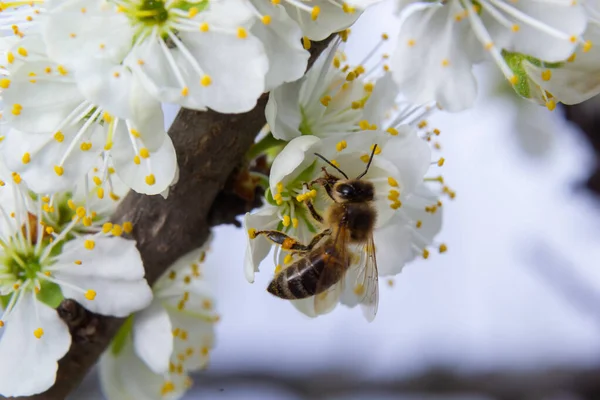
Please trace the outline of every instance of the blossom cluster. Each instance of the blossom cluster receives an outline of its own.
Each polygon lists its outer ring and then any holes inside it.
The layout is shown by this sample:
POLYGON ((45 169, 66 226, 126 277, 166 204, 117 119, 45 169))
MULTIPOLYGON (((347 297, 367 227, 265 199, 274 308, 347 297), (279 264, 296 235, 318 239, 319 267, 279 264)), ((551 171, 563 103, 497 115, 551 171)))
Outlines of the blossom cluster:
POLYGON ((264 206, 243 216, 248 241, 243 272, 250 283, 271 251, 275 276, 302 257, 288 246, 275 244, 256 232, 277 231, 293 243, 308 244, 328 229, 322 218, 335 201, 318 182, 324 172, 360 178, 375 188, 370 204, 376 212, 372 247, 351 249, 345 274, 318 303, 315 295, 289 302, 311 318, 333 311, 337 304, 372 310, 364 314, 371 321, 377 309, 377 280, 372 297, 366 296, 364 267, 376 257, 375 278, 396 276, 412 260, 448 251, 447 244, 438 241, 445 201, 456 195, 436 170, 444 165, 444 157, 438 157, 440 129, 430 126, 430 113, 462 111, 473 104, 478 89, 472 66, 489 59, 495 63, 517 95, 553 110, 559 101, 571 105, 600 93, 598 49, 595 45, 600 12, 594 2, 570 0, 438 0, 430 1, 396 0, 399 33, 394 39, 385 34, 360 62, 351 62, 343 49, 353 38, 350 28, 367 8, 383 0, 20 0, 0 3, 0 306, 0 359, 0 394, 4 396, 25 396, 43 392, 55 383, 58 362, 71 347, 70 330, 55 310, 64 299, 73 299, 96 314, 127 318, 100 362, 100 379, 107 398, 178 399, 192 383, 189 374, 205 367, 214 344, 215 300, 203 271, 208 245, 180 257, 151 287, 145 279, 142 258, 129 235, 135 228, 131 222, 111 223, 111 215, 128 190, 168 198, 169 189, 179 178, 176 148, 164 128, 163 104, 234 114, 252 110, 263 93, 270 92, 265 111, 266 126, 246 157, 247 164, 263 166, 247 172, 251 183, 264 188, 264 206), (334 38, 307 73, 311 42, 334 38), (392 39, 396 42, 390 54, 380 52, 392 39))

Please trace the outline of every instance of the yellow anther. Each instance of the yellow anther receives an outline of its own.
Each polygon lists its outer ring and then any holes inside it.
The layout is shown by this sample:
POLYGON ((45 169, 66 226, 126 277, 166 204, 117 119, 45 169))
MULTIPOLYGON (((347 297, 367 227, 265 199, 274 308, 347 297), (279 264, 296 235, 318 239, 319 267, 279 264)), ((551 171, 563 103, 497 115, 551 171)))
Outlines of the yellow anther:
POLYGON ((369 82, 364 84, 364 90, 369 93, 373 91, 375 85, 373 83, 369 82))
POLYGON ((305 36, 302 39, 303 44, 303 48, 306 50, 309 50, 311 47, 311 42, 309 38, 305 36))
POLYGON ((572 35, 569 39, 571 43, 576 43, 578 38, 577 37, 577 36, 572 35))
POLYGON ((113 145, 113 142, 109 141, 105 143, 104 150, 108 151, 109 149, 110 151, 113 145))
POLYGON ((76 260, 75 259, 74 264, 78 265, 82 265, 82 261, 80 260, 76 260))
POLYGON ((205 22, 204 22, 200 24, 199 29, 200 31, 204 32, 208 32, 209 30, 209 24, 205 22))
POLYGON ((282 201, 283 199, 281 194, 279 193, 275 193, 277 194, 273 195, 274 200, 278 201, 282 201))
POLYGON ((94 176, 92 180, 93 180, 94 183, 98 186, 102 185, 102 181, 98 176, 94 176))
POLYGON ((397 181, 392 177, 388 177, 388 184, 393 187, 397 187, 399 186, 397 181))
POLYGON ((63 76, 68 74, 68 71, 64 66, 60 65, 56 67, 59 73, 59 74, 63 75, 63 76))
POLYGON ((359 109, 363 107, 363 104, 361 102, 357 101, 352 101, 351 106, 351 108, 355 110, 359 109))
POLYGON ((293 218, 292 220, 292 224, 293 228, 297 228, 299 223, 299 220, 297 218, 293 218))
POLYGON ((131 233, 133 230, 133 224, 131 222, 127 221, 128 222, 124 222, 122 226, 125 233, 131 233))
POLYGON ((116 224, 114 224, 112 228, 111 233, 114 236, 121 236, 123 233, 123 229, 120 225, 116 224))
POLYGON ((76 213, 77 217, 82 218, 86 215, 86 209, 82 206, 81 206, 76 209, 76 213))
POLYGON ((332 164, 339 168, 340 166, 340 165, 338 161, 334 159, 332 159, 331 161, 330 159, 331 164, 332 164))
POLYGON ((321 104, 323 104, 323 106, 327 107, 332 99, 331 96, 327 95, 325 96, 323 96, 320 100, 321 104))
POLYGON ((423 258, 426 259, 429 257, 429 251, 427 249, 423 249, 422 254, 423 258))
POLYGON ((276 187, 277 191, 277 193, 282 193, 284 189, 284 186, 282 182, 278 182, 280 183, 277 183, 276 187))
POLYGON ((390 204, 390 208, 396 210, 402 206, 402 202, 398 200, 395 200, 394 202, 390 204))
POLYGON ((296 196, 296 200, 299 202, 303 202, 307 198, 306 194, 300 194, 296 196))
POLYGON ((375 144, 374 144, 370 146, 370 150, 372 153, 374 149, 374 154, 376 154, 376 155, 381 153, 381 146, 378 146, 375 148, 375 144))
POLYGON ((443 157, 439 159, 437 163, 438 166, 440 167, 444 165, 445 160, 443 157))
POLYGON ((347 75, 346 77, 346 81, 350 81, 348 82, 355 80, 357 76, 355 72, 354 71, 350 71, 347 75))
POLYGON ((314 6, 312 9, 311 14, 311 18, 313 21, 317 19, 319 15, 320 11, 320 7, 318 6, 314 6))
POLYGON ((390 190, 388 195, 388 199, 393 201, 398 199, 400 195, 400 192, 397 190, 391 189, 393 190, 390 190))
POLYGON ((140 159, 139 155, 135 155, 133 159, 133 162, 138 165, 141 163, 141 159, 140 159))
POLYGON ((287 215, 286 214, 283 218, 282 223, 284 227, 288 227, 291 223, 291 218, 287 215))
POLYGON ((44 334, 44 330, 42 328, 38 328, 33 331, 34 336, 38 339, 42 339, 41 338, 44 334))
POLYGON ((192 18, 196 16, 197 15, 199 11, 197 7, 191 7, 188 11, 188 18, 192 18))
POLYGON ((277 274, 282 271, 283 268, 282 267, 280 264, 277 264, 275 268, 274 273, 277 274))
POLYGON ((146 148, 141 148, 139 152, 139 155, 143 158, 148 158, 150 155, 150 153, 148 149, 146 148))
POLYGON ((175 390, 175 386, 173 382, 171 381, 165 381, 161 388, 161 395, 164 396, 174 391, 175 390))
POLYGON ((150 185, 151 186, 155 184, 156 183, 156 179, 154 175, 155 174, 150 174, 146 176, 145 179, 146 184, 150 185))
POLYGON ((556 102, 554 100, 550 100, 546 102, 546 106, 548 110, 553 111, 556 107, 556 102))
POLYGON ((52 275, 51 271, 44 271, 44 275, 48 277, 51 277, 52 275))
POLYGON ((433 133, 438 136, 442 133, 441 132, 439 129, 435 128, 434 130, 433 128, 433 133))
POLYGON ((13 172, 12 176, 13 180, 16 184, 20 184, 22 180, 21 176, 18 173, 14 172, 13 172))
POLYGON ((446 252, 447 250, 447 246, 444 244, 440 244, 439 247, 439 252, 442 253, 446 252))
POLYGON ((53 227, 49 226, 48 225, 45 229, 46 233, 48 234, 52 234, 54 231, 53 227))
POLYGON ((22 110, 22 106, 19 104, 13 104, 11 111, 12 114, 16 116, 20 115, 22 110))
POLYGON ((212 78, 208 75, 204 75, 200 80, 200 84, 205 87, 210 86, 212 82, 212 78))
MULTIPOLYGON (((342 10, 346 13, 353 13, 355 12, 355 8, 351 6, 346 3, 343 3, 342 6, 342 10)), ((385 34, 384 34, 384 35, 388 36, 385 34)))
POLYGON ((4 321, 1 321, 0 319, 0 328, 4 327, 4 321))
POLYGON ((17 50, 17 53, 22 56, 25 57, 29 56, 28 55, 28 51, 25 48, 21 47, 20 46, 17 50))
POLYGON ((15 57, 13 53, 9 51, 8 53, 7 51, 7 62, 10 64, 14 63, 15 57))
POLYGON ((249 229, 248 230, 248 235, 250 239, 252 239, 256 238, 257 234, 255 233, 257 232, 256 229, 252 228, 251 228, 249 229))
POLYGON ((447 59, 443 59, 441 63, 443 67, 446 67, 450 65, 450 61, 447 59))
POLYGON ((510 77, 509 80, 511 84, 515 85, 519 82, 519 78, 515 75, 514 75, 510 77))
POLYGON ((422 224, 422 221, 420 220, 419 219, 416 223, 416 228, 421 228, 422 224))
POLYGON ((185 97, 188 96, 189 92, 189 88, 187 87, 183 87, 180 92, 181 96, 185 97))
POLYGON ((512 31, 514 32, 518 32, 520 30, 520 26, 517 24, 513 24, 511 28, 512 31))
POLYGON ((398 135, 398 130, 392 127, 389 127, 386 131, 389 133, 394 136, 398 135))
POLYGON ((111 114, 106 111, 104 111, 102 116, 105 122, 109 123, 112 122, 113 118, 111 114))
POLYGON ((338 32, 338 34, 343 42, 347 42, 349 35, 351 32, 351 30, 349 28, 342 31, 338 32))
POLYGON ((111 193, 109 194, 110 198, 114 201, 118 201, 120 198, 121 197, 117 195, 113 192, 109 192, 111 193))
POLYGON ((64 141, 64 134, 61 133, 63 132, 57 131, 54 135, 54 140, 55 140, 60 143, 64 141))
POLYGON ((492 49, 494 45, 493 42, 489 42, 487 43, 486 43, 484 47, 486 51, 487 50, 491 50, 492 49))
POLYGON ((284 258, 284 264, 290 264, 293 260, 293 258, 291 254, 287 254, 284 258))
POLYGON ((113 224, 110 222, 105 222, 102 227, 102 231, 103 233, 107 233, 111 231, 113 224))
POLYGON ((339 57, 335 56, 337 57, 334 57, 333 62, 332 62, 334 67, 336 68, 340 68, 341 62, 339 58, 339 57))
POLYGON ((90 300, 94 300, 96 296, 96 292, 93 290, 87 290, 84 296, 85 296, 86 299, 92 301, 90 300))
POLYGON ((590 40, 586 40, 583 45, 583 52, 589 52, 592 47, 592 42, 590 40))
POLYGON ((574 62, 576 58, 576 53, 574 53, 566 60, 569 62, 574 62))
POLYGON ((93 250, 95 247, 95 242, 92 240, 88 240, 90 239, 84 241, 84 247, 89 250, 93 250))
POLYGON ((549 69, 542 72, 541 75, 542 80, 547 81, 549 81, 551 79, 552 73, 549 69))
POLYGON ((262 23, 265 25, 269 25, 271 22, 271 16, 269 15, 264 15, 261 19, 262 23))
POLYGON ((89 227, 91 226, 93 221, 91 217, 89 216, 84 216, 86 217, 82 218, 82 222, 85 227, 89 227))
POLYGON ((10 79, 5 78, 1 78, 3 79, 0 79, 0 88, 5 89, 9 88, 11 82, 10 79))
POLYGON ((363 130, 368 130, 370 126, 369 122, 366 120, 363 120, 359 121, 359 127, 363 130))
POLYGON ((23 154, 22 159, 22 163, 24 164, 28 164, 31 160, 31 158, 30 153, 27 152, 23 154))
POLYGON ((92 147, 92 143, 90 142, 82 142, 80 146, 80 149, 83 151, 89 151, 92 147))
POLYGON ((237 36, 239 39, 243 39, 247 38, 248 34, 245 28, 241 27, 238 27, 237 32, 237 36))
POLYGON ((336 149, 339 153, 347 147, 347 143, 344 139, 336 144, 336 149))
POLYGON ((75 210, 76 208, 75 202, 71 199, 70 198, 67 202, 68 207, 72 210, 75 210))

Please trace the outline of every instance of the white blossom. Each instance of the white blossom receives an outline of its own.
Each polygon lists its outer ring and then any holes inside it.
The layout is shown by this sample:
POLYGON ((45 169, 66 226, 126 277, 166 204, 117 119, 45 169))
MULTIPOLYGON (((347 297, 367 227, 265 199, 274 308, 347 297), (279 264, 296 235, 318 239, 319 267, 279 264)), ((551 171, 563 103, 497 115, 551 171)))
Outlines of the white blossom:
POLYGON ((214 345, 214 324, 220 319, 215 310, 215 303, 209 283, 204 276, 207 245, 187 254, 175 262, 153 286, 154 300, 148 307, 130 317, 118 333, 111 346, 102 357, 100 363, 100 378, 104 395, 110 400, 135 399, 167 399, 172 400, 180 398, 190 386, 192 381, 188 374, 206 367, 209 360, 209 351, 214 345))
POLYGON ((4 396, 26 396, 46 391, 54 382, 59 360, 65 355, 71 344, 69 330, 54 309, 64 297, 73 299, 92 312, 119 317, 124 317, 147 306, 151 302, 152 293, 145 279, 142 261, 133 241, 118 236, 131 230, 131 224, 113 225, 109 223, 99 226, 95 212, 63 196, 42 196, 31 194, 16 172, 11 177, 0 182, 0 251, 2 255, 0 265, 0 293, 3 311, 0 322, 3 332, 0 342, 0 357, 7 362, 0 363, 0 394, 4 396))
POLYGON ((567 59, 579 44, 585 44, 582 34, 586 27, 586 16, 580 3, 568 0, 558 1, 521 0, 515 3, 502 0, 466 1, 461 0, 451 0, 443 2, 398 2, 402 12, 402 25, 391 65, 395 79, 410 100, 417 103, 435 100, 446 110, 459 111, 472 106, 478 88, 471 67, 489 56, 493 59, 508 81, 515 86, 520 84, 519 78, 503 58, 502 51, 518 52, 548 62, 558 62, 567 59))
POLYGON ((3 139, 0 149, 9 168, 20 173, 31 189, 40 193, 47 193, 68 190, 90 170, 99 156, 103 157, 104 163, 100 177, 102 187, 107 182, 109 170, 114 168, 123 182, 137 192, 149 194, 161 193, 173 182, 177 172, 176 154, 171 141, 164 130, 163 114, 159 102, 150 97, 136 76, 124 66, 101 61, 97 61, 90 71, 82 68, 74 71, 49 59, 44 44, 37 35, 29 35, 15 43, 6 51, 8 65, 4 77, 0 79, 4 109, 3 139))
POLYGON ((100 63, 121 63, 139 77, 147 90, 161 101, 179 104, 184 107, 203 110, 208 107, 220 112, 243 112, 251 109, 265 89, 265 76, 269 68, 269 61, 262 43, 251 31, 252 25, 258 21, 249 3, 242 0, 204 1, 84 0, 76 0, 67 2, 53 1, 47 3, 48 14, 42 28, 50 57, 65 65, 90 70, 100 63))

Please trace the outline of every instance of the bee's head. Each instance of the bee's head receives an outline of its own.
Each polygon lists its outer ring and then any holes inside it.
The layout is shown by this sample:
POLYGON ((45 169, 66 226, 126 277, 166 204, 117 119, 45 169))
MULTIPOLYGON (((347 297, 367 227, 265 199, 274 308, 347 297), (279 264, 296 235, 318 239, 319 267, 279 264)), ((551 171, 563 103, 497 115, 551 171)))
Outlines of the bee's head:
POLYGON ((357 180, 340 180, 336 182, 333 188, 332 194, 336 202, 341 203, 357 203, 373 201, 374 197, 374 186, 370 181, 355 179, 357 180))

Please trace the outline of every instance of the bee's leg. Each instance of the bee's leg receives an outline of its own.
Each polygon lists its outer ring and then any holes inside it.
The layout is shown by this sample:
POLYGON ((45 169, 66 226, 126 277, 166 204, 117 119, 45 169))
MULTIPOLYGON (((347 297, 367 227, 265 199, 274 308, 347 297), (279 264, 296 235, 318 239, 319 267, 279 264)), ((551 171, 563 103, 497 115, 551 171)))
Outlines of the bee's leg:
POLYGON ((280 245, 282 249, 286 250, 293 253, 302 253, 306 252, 310 250, 309 246, 307 246, 290 237, 284 233, 279 231, 273 230, 266 230, 262 231, 255 231, 250 235, 251 239, 255 238, 256 236, 263 235, 269 240, 276 244, 280 245))
POLYGON ((331 229, 326 229, 314 237, 308 245, 307 247, 310 249, 314 248, 321 240, 323 237, 331 235, 331 229))
MULTIPOLYGON (((317 212, 311 199, 310 198, 305 200, 304 201, 311 215, 317 222, 322 223, 323 223, 324 220, 322 216, 317 212)), ((305 183, 304 182, 304 186, 308 189, 309 189, 309 184, 305 183)))

